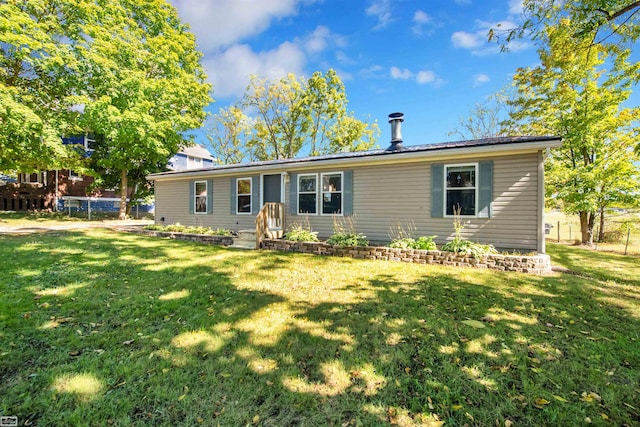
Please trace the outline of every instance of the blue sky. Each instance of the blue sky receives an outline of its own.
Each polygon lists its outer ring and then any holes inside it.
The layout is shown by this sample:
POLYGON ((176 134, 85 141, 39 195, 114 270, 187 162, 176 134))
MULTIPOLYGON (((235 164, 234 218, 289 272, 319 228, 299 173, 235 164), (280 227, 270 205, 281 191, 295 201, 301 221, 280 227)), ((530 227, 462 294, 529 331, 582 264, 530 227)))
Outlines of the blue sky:
MULTIPOLYGON (((498 45, 487 43, 487 30, 499 23, 506 29, 520 20, 522 0, 172 0, 183 21, 190 24, 204 57, 203 64, 214 88, 215 103, 208 109, 213 113, 241 98, 251 73, 276 79, 290 72, 306 77, 319 70, 335 69, 345 84, 350 109, 359 118, 369 117, 377 121, 382 131, 378 146, 385 149, 390 138, 387 114, 398 111, 405 113, 403 136, 406 146, 457 139, 448 134, 458 126, 460 118, 467 116, 474 106, 510 83, 512 75, 518 67, 537 65, 536 47, 528 41, 520 40, 512 45, 509 53, 500 53, 498 45)), ((206 143, 201 136, 198 142, 206 143)))

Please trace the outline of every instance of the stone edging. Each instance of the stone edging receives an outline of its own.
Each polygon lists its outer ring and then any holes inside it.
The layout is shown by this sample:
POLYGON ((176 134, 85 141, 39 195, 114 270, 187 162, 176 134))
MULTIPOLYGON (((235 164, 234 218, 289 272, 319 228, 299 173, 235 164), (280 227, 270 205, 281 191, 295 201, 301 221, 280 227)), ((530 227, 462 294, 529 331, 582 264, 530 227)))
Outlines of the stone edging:
MULTIPOLYGON (((450 252, 366 246, 362 247, 340 247, 321 242, 297 242, 275 239, 262 239, 261 248, 266 250, 295 252, 319 255, 325 255, 377 260, 383 260, 462 267, 486 268, 503 271, 512 271, 533 274, 546 274, 552 271, 550 257, 544 254, 530 256, 518 255, 487 255, 477 259, 469 255, 463 255, 450 252)), ((174 232, 164 232, 128 227, 124 231, 150 236, 197 242, 216 245, 227 246, 233 245, 233 236, 202 235, 174 232)))
POLYGON ((166 232, 136 228, 127 228, 125 231, 137 234, 156 237, 163 237, 171 239, 197 242, 215 245, 230 246, 233 244, 233 237, 229 236, 192 234, 191 233, 171 232, 166 232))
POLYGON ((361 247, 339 247, 320 242, 296 242, 273 239, 263 239, 261 248, 267 250, 296 252, 320 255, 330 255, 365 259, 399 261, 423 264, 435 264, 449 266, 484 268, 503 271, 512 271, 533 274, 545 274, 551 272, 551 264, 549 255, 541 254, 531 256, 509 255, 487 255, 477 259, 472 256, 442 251, 434 251, 365 246, 361 247))

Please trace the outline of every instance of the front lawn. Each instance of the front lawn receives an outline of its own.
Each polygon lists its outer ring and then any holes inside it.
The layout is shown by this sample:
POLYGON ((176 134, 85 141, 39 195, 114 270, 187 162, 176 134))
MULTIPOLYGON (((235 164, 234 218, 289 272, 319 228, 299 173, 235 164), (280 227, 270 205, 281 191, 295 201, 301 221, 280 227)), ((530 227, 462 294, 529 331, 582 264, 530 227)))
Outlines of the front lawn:
POLYGON ((577 273, 541 277, 511 273, 283 253, 244 251, 93 229, 79 232, 58 232, 21 236, 0 235, 0 415, 18 417, 20 425, 161 425, 282 426, 461 425, 494 426, 583 425, 638 425, 640 415, 640 259, 549 244, 552 259, 577 273))

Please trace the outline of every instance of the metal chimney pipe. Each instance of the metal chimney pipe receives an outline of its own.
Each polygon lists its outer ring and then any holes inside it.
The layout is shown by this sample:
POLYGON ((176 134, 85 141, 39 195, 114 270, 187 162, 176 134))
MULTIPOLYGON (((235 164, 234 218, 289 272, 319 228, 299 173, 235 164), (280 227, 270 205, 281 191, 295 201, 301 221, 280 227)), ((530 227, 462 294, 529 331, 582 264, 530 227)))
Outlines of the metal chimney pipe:
POLYGON ((402 143, 401 124, 404 120, 404 113, 399 112, 389 114, 389 120, 388 120, 391 125, 391 146, 387 150, 391 151, 402 150, 402 143))

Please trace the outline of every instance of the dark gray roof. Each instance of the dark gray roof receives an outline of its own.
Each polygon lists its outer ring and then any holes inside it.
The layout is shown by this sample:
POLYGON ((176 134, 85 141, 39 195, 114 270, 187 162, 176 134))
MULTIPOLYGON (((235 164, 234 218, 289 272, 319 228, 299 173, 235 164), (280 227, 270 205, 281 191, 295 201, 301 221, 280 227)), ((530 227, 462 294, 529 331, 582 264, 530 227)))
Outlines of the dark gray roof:
POLYGON ((518 136, 516 137, 500 137, 450 142, 444 142, 419 145, 413 145, 403 146, 400 150, 380 149, 364 151, 346 152, 317 156, 313 156, 298 158, 292 158, 235 164, 219 165, 202 169, 194 169, 187 171, 158 173, 151 176, 160 176, 177 174, 185 172, 189 172, 209 170, 228 170, 240 168, 268 166, 276 165, 299 164, 329 160, 358 158, 382 156, 401 156, 408 153, 427 152, 431 151, 452 150, 464 148, 495 146, 505 146, 517 144, 537 143, 549 141, 558 141, 561 137, 551 136, 518 136))

